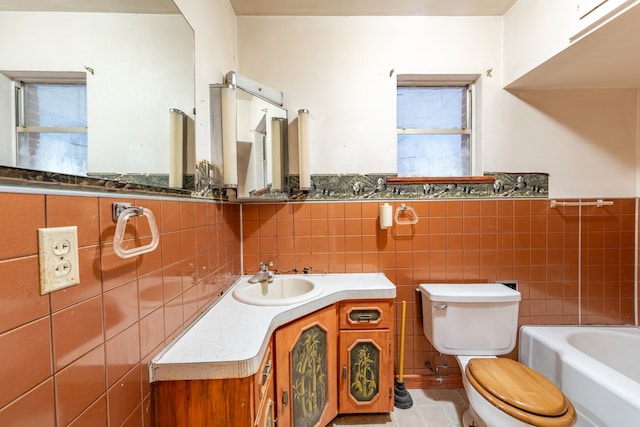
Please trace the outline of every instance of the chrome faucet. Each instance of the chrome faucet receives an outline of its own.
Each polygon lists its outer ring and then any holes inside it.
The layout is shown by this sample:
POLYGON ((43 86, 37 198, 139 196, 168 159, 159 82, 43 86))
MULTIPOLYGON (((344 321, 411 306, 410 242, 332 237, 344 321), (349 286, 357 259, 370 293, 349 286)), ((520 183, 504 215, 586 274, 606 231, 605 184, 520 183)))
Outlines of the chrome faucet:
POLYGON ((265 282, 269 283, 274 280, 274 271, 269 271, 269 267, 273 266, 273 262, 269 262, 267 265, 261 262, 260 265, 260 271, 251 277, 248 281, 250 283, 261 283, 265 282))

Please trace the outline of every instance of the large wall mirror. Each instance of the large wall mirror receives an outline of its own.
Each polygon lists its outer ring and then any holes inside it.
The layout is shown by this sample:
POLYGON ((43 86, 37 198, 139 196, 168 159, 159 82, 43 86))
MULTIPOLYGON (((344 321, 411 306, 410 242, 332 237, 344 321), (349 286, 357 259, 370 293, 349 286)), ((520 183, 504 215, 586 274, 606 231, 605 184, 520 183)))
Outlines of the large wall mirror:
POLYGON ((78 0, 18 2, 14 0, 0 0, 0 166, 127 181, 156 187, 175 186, 191 188, 194 165, 194 32, 171 0, 138 0, 127 2, 116 0, 78 0), (179 169, 185 176, 184 185, 169 184, 169 171, 179 169), (61 93, 65 102, 50 108, 49 100, 61 93), (182 150, 180 158, 170 155, 177 143, 182 150), (60 134, 73 134, 71 139, 60 143, 60 134), (79 169, 69 168, 69 163, 80 164, 79 169))

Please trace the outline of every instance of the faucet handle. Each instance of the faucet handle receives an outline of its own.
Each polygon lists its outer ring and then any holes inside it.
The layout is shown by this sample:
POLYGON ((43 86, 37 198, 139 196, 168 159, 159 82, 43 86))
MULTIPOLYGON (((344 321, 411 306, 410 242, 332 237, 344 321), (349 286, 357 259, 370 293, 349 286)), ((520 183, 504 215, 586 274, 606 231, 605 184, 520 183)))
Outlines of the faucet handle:
POLYGON ((268 268, 273 266, 273 262, 272 261, 267 264, 260 262, 260 270, 265 272, 268 271, 268 268))

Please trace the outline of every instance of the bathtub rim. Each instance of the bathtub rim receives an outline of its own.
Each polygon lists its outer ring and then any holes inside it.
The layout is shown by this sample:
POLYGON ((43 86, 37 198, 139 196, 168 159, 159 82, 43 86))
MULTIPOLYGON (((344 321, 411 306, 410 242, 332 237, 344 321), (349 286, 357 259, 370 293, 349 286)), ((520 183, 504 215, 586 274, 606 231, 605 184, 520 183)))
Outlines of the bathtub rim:
MULTIPOLYGON (((602 417, 607 414, 592 411, 594 407, 592 400, 599 400, 574 384, 564 384, 566 379, 577 372, 584 377, 582 383, 596 383, 600 388, 601 399, 616 397, 620 401, 615 404, 632 406, 634 412, 640 416, 640 403, 637 398, 640 394, 640 384, 613 368, 572 346, 567 340, 568 336, 573 332, 589 330, 608 330, 628 334, 640 339, 640 327, 633 325, 524 325, 519 328, 519 339, 518 360, 522 363, 533 368, 544 375, 558 386, 565 395, 572 401, 579 415, 591 422, 598 420, 593 425, 607 425, 602 417), (549 363, 548 354, 543 354, 542 350, 536 355, 531 354, 523 358, 523 347, 530 346, 523 338, 526 334, 533 340, 543 339, 545 343, 537 345, 548 347, 544 350, 553 352, 556 359, 555 366, 541 366, 543 360, 549 363), (558 371, 558 364, 562 368, 558 371)), ((606 406, 602 411, 610 412, 606 406)))

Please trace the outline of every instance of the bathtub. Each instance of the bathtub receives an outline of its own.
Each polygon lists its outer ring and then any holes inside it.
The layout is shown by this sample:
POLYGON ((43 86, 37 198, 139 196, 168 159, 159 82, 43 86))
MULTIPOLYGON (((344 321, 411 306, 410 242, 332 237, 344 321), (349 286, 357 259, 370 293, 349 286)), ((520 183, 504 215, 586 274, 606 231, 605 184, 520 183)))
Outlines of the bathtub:
POLYGON ((576 426, 585 427, 620 427, 640 425, 640 329, 632 326, 523 326, 520 330, 519 361, 539 372, 555 383, 572 402, 578 414, 576 426))

